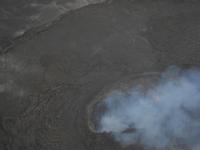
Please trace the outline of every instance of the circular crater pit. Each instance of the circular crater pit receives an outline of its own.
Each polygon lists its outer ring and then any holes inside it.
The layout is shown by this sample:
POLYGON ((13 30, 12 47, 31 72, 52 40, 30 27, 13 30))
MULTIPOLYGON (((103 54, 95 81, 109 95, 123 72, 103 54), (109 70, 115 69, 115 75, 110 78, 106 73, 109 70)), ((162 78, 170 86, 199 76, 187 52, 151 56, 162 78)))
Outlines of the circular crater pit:
MULTIPOLYGON (((118 95, 118 92, 123 94, 123 96, 128 96, 131 89, 137 90, 138 89, 143 92, 144 96, 148 89, 149 89, 156 85, 158 81, 160 78, 160 73, 154 72, 150 72, 152 73, 145 73, 130 77, 124 79, 119 81, 116 83, 110 86, 106 87, 101 91, 99 93, 94 99, 88 106, 87 108, 88 120, 88 126, 91 131, 95 133, 101 133, 103 132, 99 131, 100 126, 99 123, 101 118, 108 110, 109 109, 105 102, 107 99, 108 98, 113 95, 118 95)), ((131 127, 127 127, 125 130, 121 131, 124 133, 128 133, 133 132, 135 131, 134 127, 130 126, 131 127)), ((120 93, 119 96, 120 98, 120 93)))

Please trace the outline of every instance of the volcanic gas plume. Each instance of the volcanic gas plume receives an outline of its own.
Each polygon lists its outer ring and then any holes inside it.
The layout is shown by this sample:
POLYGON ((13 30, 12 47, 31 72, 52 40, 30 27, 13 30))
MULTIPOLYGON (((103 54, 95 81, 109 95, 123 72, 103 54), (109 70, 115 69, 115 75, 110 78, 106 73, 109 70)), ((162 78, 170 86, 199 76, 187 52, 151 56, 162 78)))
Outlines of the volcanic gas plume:
POLYGON ((200 150, 200 75, 200 70, 196 69, 180 70, 176 70, 176 75, 170 76, 168 70, 162 74, 157 83, 145 92, 138 86, 132 87, 128 91, 124 92, 117 90, 114 91, 101 102, 106 108, 105 112, 99 117, 97 131, 100 132, 111 133, 115 140, 119 142, 124 146, 125 146, 139 142, 148 148, 156 150, 167 149, 170 147, 185 147, 182 149, 196 150, 200 150))

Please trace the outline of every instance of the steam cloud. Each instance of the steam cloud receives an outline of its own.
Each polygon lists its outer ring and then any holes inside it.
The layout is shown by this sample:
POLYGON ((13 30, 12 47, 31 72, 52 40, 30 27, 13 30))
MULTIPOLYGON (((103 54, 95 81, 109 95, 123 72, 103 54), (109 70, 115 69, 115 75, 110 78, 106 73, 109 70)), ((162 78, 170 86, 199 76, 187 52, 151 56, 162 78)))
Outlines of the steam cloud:
POLYGON ((145 93, 138 87, 133 88, 126 92, 118 91, 114 91, 110 96, 106 97, 102 103, 106 106, 106 111, 102 114, 98 123, 98 132, 104 132, 111 133, 115 140, 119 142, 124 146, 140 142, 148 148, 156 150, 167 149, 178 149, 178 147, 185 147, 182 149, 196 150, 200 150, 200 71, 197 69, 191 69, 183 71, 176 69, 169 69, 161 75, 158 84, 145 93), (174 74, 175 71, 176 77, 171 78, 169 74, 174 74), (134 129, 134 131, 128 132, 124 132, 128 129, 134 129))

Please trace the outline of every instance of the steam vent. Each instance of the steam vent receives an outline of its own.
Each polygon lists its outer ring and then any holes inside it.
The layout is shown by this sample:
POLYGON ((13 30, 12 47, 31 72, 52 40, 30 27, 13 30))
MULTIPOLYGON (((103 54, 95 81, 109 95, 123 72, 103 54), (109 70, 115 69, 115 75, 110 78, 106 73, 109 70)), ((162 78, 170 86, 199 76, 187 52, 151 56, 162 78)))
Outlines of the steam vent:
MULTIPOLYGON (((101 133, 102 132, 98 129, 101 128, 99 124, 100 120, 104 114, 108 111, 109 108, 106 105, 106 101, 109 101, 109 98, 113 97, 113 102, 122 101, 122 104, 124 100, 123 99, 122 100, 120 95, 123 93, 124 97, 128 97, 130 93, 129 93, 131 89, 140 90, 142 91, 142 94, 144 94, 150 89, 154 87, 160 76, 160 74, 155 72, 156 73, 152 72, 152 73, 143 74, 128 78, 120 81, 109 87, 106 87, 99 92, 99 93, 94 99, 88 106, 88 123, 89 129, 93 132, 97 133, 101 133), (120 98, 117 97, 119 96, 120 98)), ((133 127, 129 127, 124 130, 120 132, 133 132, 135 129, 133 127)), ((136 98, 135 102, 137 100, 136 98)))
POLYGON ((200 0, 40 0, 20 0, 0 0, 0 7, 0 142, 0 150, 200 150, 200 14, 200 0))

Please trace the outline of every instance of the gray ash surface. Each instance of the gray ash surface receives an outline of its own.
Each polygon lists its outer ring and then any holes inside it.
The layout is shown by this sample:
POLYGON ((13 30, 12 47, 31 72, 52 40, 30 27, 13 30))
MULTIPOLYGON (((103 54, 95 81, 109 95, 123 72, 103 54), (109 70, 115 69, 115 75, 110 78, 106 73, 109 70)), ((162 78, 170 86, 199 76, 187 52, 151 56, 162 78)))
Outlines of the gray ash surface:
MULTIPOLYGON (((139 144, 129 147, 123 148, 109 136, 105 135, 92 133, 88 128, 87 119, 87 107, 99 92, 105 87, 111 85, 120 80, 126 77, 147 72, 161 72, 171 65, 176 65, 180 67, 188 67, 199 66, 200 62, 200 27, 200 2, 192 0, 178 0, 174 1, 170 0, 115 0, 108 3, 96 4, 81 8, 66 14, 57 22, 42 32, 31 36, 27 35, 24 40, 15 42, 14 46, 0 56, 0 150, 7 150, 105 150, 142 150, 146 148, 139 144)), ((9 26, 4 18, 0 28, 1 39, 11 41, 10 38, 14 32, 21 28, 27 20, 18 23, 19 19, 27 18, 20 3, 16 0, 16 10, 20 7, 20 13, 12 12, 9 26), (17 21, 12 20, 16 17, 17 21)), ((13 6, 6 1, 3 7, 10 9, 13 6)), ((31 11, 25 13, 29 16, 36 13, 29 9, 31 11)))

